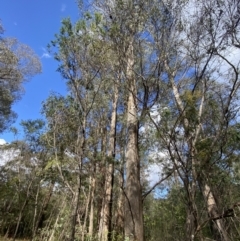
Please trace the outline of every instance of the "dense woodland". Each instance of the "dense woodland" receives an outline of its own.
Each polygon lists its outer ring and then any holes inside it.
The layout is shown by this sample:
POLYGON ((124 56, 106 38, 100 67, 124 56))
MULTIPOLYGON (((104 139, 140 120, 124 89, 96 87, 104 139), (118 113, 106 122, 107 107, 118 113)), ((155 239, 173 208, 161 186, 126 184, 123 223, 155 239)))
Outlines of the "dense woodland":
MULTIPOLYGON (((240 241, 240 133, 239 104, 240 22, 240 2, 236 0, 95 0, 91 2, 78 2, 80 20, 63 19, 61 28, 49 44, 48 49, 58 63, 58 69, 69 90, 65 96, 53 93, 42 103, 42 119, 21 121, 25 136, 20 140, 1 146, 2 151, 18 150, 18 155, 0 167, 0 235, 4 238, 55 241, 61 240, 102 241, 240 241), (159 175, 153 174, 154 169, 159 169, 159 175)), ((17 134, 17 129, 11 126, 16 115, 10 107, 21 97, 24 81, 41 71, 41 62, 31 49, 15 40, 4 37, 3 22, 1 26, 0 51, 0 131, 11 130, 17 134)))

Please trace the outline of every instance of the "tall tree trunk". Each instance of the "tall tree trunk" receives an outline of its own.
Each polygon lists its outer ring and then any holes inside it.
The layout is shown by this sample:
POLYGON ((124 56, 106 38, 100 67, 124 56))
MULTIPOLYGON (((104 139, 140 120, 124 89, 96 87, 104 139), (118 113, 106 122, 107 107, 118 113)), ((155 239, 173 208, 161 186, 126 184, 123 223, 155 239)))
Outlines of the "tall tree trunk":
POLYGON ((187 207, 186 228, 186 238, 191 241, 195 240, 195 237, 199 223, 198 211, 195 199, 196 195, 197 188, 198 176, 197 170, 199 169, 199 164, 195 158, 196 152, 196 142, 198 138, 200 131, 201 124, 200 123, 205 98, 203 89, 203 94, 201 99, 201 103, 199 108, 198 115, 199 124, 195 126, 195 134, 193 130, 189 131, 189 120, 186 114, 186 110, 180 94, 178 89, 175 83, 174 77, 176 73, 175 71, 171 70, 166 60, 164 64, 169 76, 169 80, 171 84, 172 90, 176 103, 177 107, 181 114, 183 118, 182 122, 185 133, 186 142, 188 146, 189 150, 190 158, 188 158, 184 168, 182 169, 185 174, 185 181, 184 185, 187 192, 188 203, 187 207), (189 167, 187 166, 191 166, 191 175, 189 175, 189 167))
POLYGON ((81 133, 78 138, 79 149, 77 149, 78 158, 77 156, 78 164, 78 172, 77 189, 75 193, 74 201, 73 206, 72 219, 71 234, 70 241, 74 241, 75 239, 76 226, 78 214, 79 204, 80 196, 81 192, 82 178, 82 169, 83 155, 85 143, 85 138, 86 120, 86 116, 84 116, 83 119, 81 129, 81 133))
POLYGON ((98 235, 99 241, 105 241, 110 240, 111 230, 111 226, 112 212, 111 208, 112 198, 113 180, 114 168, 114 163, 113 163, 115 156, 115 151, 116 129, 116 121, 117 113, 118 91, 118 87, 116 83, 114 86, 114 99, 113 103, 111 120, 110 133, 110 134, 107 163, 108 166, 106 170, 106 177, 105 182, 103 202, 102 205, 100 222, 99 227, 99 233, 98 235))
POLYGON ((133 40, 133 36, 129 42, 129 44, 127 51, 127 66, 126 75, 128 84, 129 92, 127 106, 127 124, 128 136, 126 152, 126 175, 125 208, 125 237, 132 241, 135 240, 139 241, 143 241, 143 223, 142 200, 142 190, 140 180, 140 162, 138 150, 138 119, 137 112, 136 93, 137 95, 136 86, 136 82, 133 69, 134 65, 133 40))

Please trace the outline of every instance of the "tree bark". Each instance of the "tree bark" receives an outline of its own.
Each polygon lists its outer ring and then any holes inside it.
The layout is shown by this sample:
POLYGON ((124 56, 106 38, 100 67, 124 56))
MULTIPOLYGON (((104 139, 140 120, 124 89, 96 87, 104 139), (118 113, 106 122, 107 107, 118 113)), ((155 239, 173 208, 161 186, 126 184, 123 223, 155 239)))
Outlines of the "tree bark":
MULTIPOLYGON (((184 128, 186 141, 188 146, 190 155, 182 169, 185 175, 184 179, 184 185, 187 192, 188 203, 187 206, 186 229, 186 238, 191 241, 195 240, 195 235, 198 225, 198 212, 195 200, 196 193, 197 187, 197 173, 196 169, 197 167, 197 163, 195 157, 195 144, 196 140, 192 138, 193 133, 189 131, 189 121, 186 115, 184 104, 181 98, 181 96, 175 83, 174 78, 176 71, 171 70, 166 60, 164 64, 168 74, 176 104, 178 109, 182 115, 183 119, 182 123, 184 128), (192 178, 190 178, 187 165, 191 165, 191 170, 192 178)), ((199 118, 201 117, 202 111, 202 106, 199 113, 199 118)), ((198 137, 195 135, 195 139, 198 137)), ((198 129, 200 125, 196 128, 198 129)), ((200 133, 196 132, 198 136, 198 134, 200 133)))
POLYGON ((74 202, 73 206, 72 219, 71 234, 70 241, 74 241, 75 240, 75 236, 77 220, 79 205, 80 196, 81 192, 82 180, 82 169, 83 155, 85 143, 85 138, 86 120, 86 116, 84 116, 83 119, 82 123, 81 132, 82 136, 79 135, 78 142, 80 145, 79 144, 78 158, 77 156, 78 164, 78 172, 77 189, 74 195, 74 202))
POLYGON ((93 236, 94 220, 94 199, 96 184, 96 179, 95 174, 96 170, 96 166, 94 166, 94 168, 91 184, 91 191, 90 202, 90 206, 89 223, 89 230, 88 232, 90 240, 91 240, 93 236))
POLYGON ((140 180, 140 163, 138 149, 138 119, 137 112, 136 93, 137 95, 136 86, 136 80, 135 80, 133 67, 134 67, 133 38, 129 41, 129 45, 127 51, 127 66, 126 75, 128 83, 129 92, 127 106, 127 125, 128 135, 126 153, 126 180, 125 203, 125 225, 124 229, 125 233, 125 238, 129 238, 130 241, 143 241, 143 223, 142 200, 142 190, 140 180))
MULTIPOLYGON (((203 190, 202 191, 207 204, 207 208, 209 217, 212 218, 219 217, 220 215, 218 210, 216 201, 212 192, 209 185, 206 182, 203 186, 203 190)), ((218 237, 213 237, 216 238, 218 239, 216 240, 226 241, 230 241, 230 240, 226 231, 225 226, 222 219, 217 219, 213 221, 214 223, 214 227, 212 228, 216 230, 212 232, 214 232, 213 235, 218 237), (217 236, 216 234, 217 232, 217 236)))
POLYGON ((117 201, 117 209, 115 213, 115 219, 116 227, 113 229, 116 231, 117 235, 123 236, 124 226, 124 196, 123 192, 124 180, 124 170, 123 165, 120 170, 120 172, 118 178, 118 193, 119 193, 117 201))
POLYGON ((82 231, 81 240, 84 241, 85 237, 86 229, 88 214, 90 201, 91 197, 92 187, 92 176, 90 176, 89 179, 89 189, 88 194, 86 198, 85 208, 84 223, 83 221, 82 231))
POLYGON ((106 171, 105 188, 104 186, 105 193, 103 199, 102 207, 101 212, 101 217, 99 227, 99 233, 98 235, 99 241, 105 241, 110 240, 111 231, 112 211, 111 209, 112 199, 113 180, 114 176, 114 163, 113 163, 115 156, 115 151, 116 129, 117 108, 118 96, 118 87, 115 83, 114 90, 114 99, 113 103, 111 120, 109 145, 108 154, 108 158, 110 162, 110 163, 106 162, 108 166, 106 171))
POLYGON ((33 240, 35 236, 37 228, 36 222, 38 207, 38 202, 39 192, 41 180, 40 180, 39 184, 37 188, 37 192, 35 197, 34 212, 33 220, 32 225, 32 236, 31 240, 33 240))

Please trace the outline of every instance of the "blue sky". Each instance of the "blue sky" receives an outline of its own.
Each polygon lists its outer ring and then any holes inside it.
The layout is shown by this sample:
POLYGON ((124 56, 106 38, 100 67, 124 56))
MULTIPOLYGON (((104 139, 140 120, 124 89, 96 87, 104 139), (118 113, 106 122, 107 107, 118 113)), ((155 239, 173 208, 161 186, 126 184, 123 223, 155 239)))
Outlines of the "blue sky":
MULTIPOLYGON (((47 53, 46 48, 47 44, 54 39, 54 34, 58 32, 60 28, 62 19, 66 17, 70 17, 74 23, 79 17, 79 11, 75 0, 67 0, 63 1, 59 0, 0 0, 0 18, 5 31, 4 37, 13 37, 18 39, 22 43, 26 44, 31 47, 40 58, 42 65, 42 73, 34 77, 28 82, 24 84, 25 92, 21 100, 16 103, 13 107, 13 110, 18 114, 18 118, 14 126, 19 128, 19 122, 23 120, 41 118, 40 109, 41 111, 41 103, 48 97, 51 92, 56 92, 62 94, 66 92, 64 81, 56 70, 58 63, 47 53)), ((0 139, 4 139, 8 142, 12 141, 14 137, 12 133, 6 132, 0 135, 0 139)), ((17 138, 21 139, 21 133, 17 138)))

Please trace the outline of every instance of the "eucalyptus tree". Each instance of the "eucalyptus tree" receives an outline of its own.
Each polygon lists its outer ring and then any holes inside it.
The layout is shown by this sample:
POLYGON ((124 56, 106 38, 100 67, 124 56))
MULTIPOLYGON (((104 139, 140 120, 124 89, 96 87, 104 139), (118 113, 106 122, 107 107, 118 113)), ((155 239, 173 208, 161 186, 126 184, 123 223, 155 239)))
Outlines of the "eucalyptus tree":
MULTIPOLYGON (((56 47, 55 57, 60 63, 58 70, 67 81, 67 85, 73 102, 78 106, 74 113, 78 115, 78 118, 72 120, 76 129, 71 131, 73 139, 69 139, 69 143, 72 147, 70 151, 74 152, 74 158, 77 162, 78 168, 78 183, 73 190, 73 194, 75 198, 73 205, 74 210, 72 214, 73 218, 71 240, 74 240, 75 234, 75 229, 79 206, 80 194, 82 178, 83 160, 86 164, 89 160, 93 160, 93 166, 95 161, 94 154, 91 156, 91 146, 93 146, 93 153, 99 144, 99 140, 93 140, 92 134, 97 138, 99 137, 99 130, 96 128, 105 128, 99 124, 101 120, 93 114, 98 112, 101 108, 100 103, 106 103, 101 97, 104 89, 108 80, 112 78, 107 64, 114 65, 108 60, 109 56, 109 45, 104 42, 104 38, 105 30, 101 22, 101 14, 96 13, 92 14, 85 12, 83 19, 79 20, 74 26, 69 19, 63 20, 63 24, 59 34, 56 35, 56 39, 52 43, 52 48, 56 47)), ((89 235, 93 236, 93 221, 94 189, 92 186, 92 192, 90 200, 91 205, 90 212, 89 235)), ((95 173, 91 173, 91 182, 90 186, 95 184, 95 173)), ((85 230, 82 230, 82 239, 84 239, 85 230)), ((61 120, 61 112, 59 116, 61 120)), ((104 117, 109 112, 107 111, 104 117)))
POLYGON ((121 86, 124 88, 125 92, 126 114, 127 138, 125 158, 126 162, 126 176, 124 192, 125 194, 125 237, 131 240, 144 240, 143 229, 142 194, 142 188, 140 170, 139 142, 138 138, 139 124, 144 118, 158 97, 159 89, 158 81, 161 70, 160 60, 156 58, 156 48, 154 48, 154 42, 158 40, 153 37, 154 27, 152 21, 154 18, 161 25, 163 30, 168 25, 163 22, 167 22, 171 19, 166 18, 166 8, 162 2, 152 1, 94 1, 95 6, 103 13, 108 31, 107 33, 115 51, 116 57, 121 64, 122 81, 121 86), (159 20, 157 19, 159 15, 165 16, 159 20))
MULTIPOLYGON (((65 193, 63 196, 64 201, 66 204, 64 212, 59 212, 59 217, 57 222, 52 231, 51 238, 57 237, 60 238, 62 234, 57 232, 57 227, 60 218, 68 219, 70 217, 66 217, 66 212, 71 217, 71 221, 73 221, 76 204, 77 187, 81 188, 81 183, 79 183, 79 166, 76 150, 79 148, 78 143, 78 139, 79 123, 82 118, 78 103, 70 96, 65 97, 57 95, 52 95, 43 103, 43 113, 47 120, 47 130, 43 137, 47 147, 52 154, 49 158, 46 169, 51 170, 57 173, 59 177, 58 180, 59 189, 65 189, 65 193)), ((75 225, 68 221, 63 227, 65 231, 65 235, 69 236, 75 225)), ((81 182, 83 178, 81 172, 81 182)), ((78 210, 78 215, 82 212, 78 210)), ((80 202, 80 195, 78 200, 80 202)), ((76 218, 78 218, 77 214, 76 218)))
MULTIPOLYGON (((230 47, 237 46, 237 33, 238 21, 230 23, 236 31, 229 32, 230 27, 226 23, 226 19, 231 16, 223 13, 215 14, 219 1, 208 2, 200 1, 197 6, 195 1, 99 1, 95 0, 94 5, 100 13, 83 12, 84 18, 73 26, 70 20, 64 20, 60 32, 52 43, 57 49, 55 56, 60 63, 59 71, 66 80, 73 102, 78 105, 76 112, 78 115, 73 136, 69 138, 69 143, 64 145, 63 150, 74 142, 71 151, 78 166, 78 184, 74 186, 72 194, 75 198, 73 216, 71 241, 74 239, 76 222, 78 215, 83 165, 84 161, 95 160, 95 155, 101 147, 101 152, 106 163, 106 179, 103 180, 105 197, 102 203, 99 221, 99 239, 106 240, 110 237, 111 212, 110 208, 112 189, 113 164, 106 161, 114 158, 116 127, 117 95, 120 87, 124 93, 119 100, 119 106, 124 103, 125 120, 127 129, 125 153, 126 167, 126 176, 124 188, 125 202, 125 239, 144 240, 143 227, 142 188, 139 125, 150 118, 149 111, 158 100, 162 115, 158 124, 151 118, 157 129, 161 148, 168 151, 169 158, 172 162, 169 166, 168 171, 179 174, 179 185, 184 185, 187 211, 186 220, 186 239, 191 240, 204 237, 204 224, 210 224, 212 235, 223 240, 229 240, 224 218, 220 214, 220 207, 214 195, 215 186, 213 175, 218 172, 225 173, 221 165, 227 161, 222 151, 226 146, 225 138, 229 136, 228 131, 234 120, 234 114, 237 114, 234 103, 238 87, 238 78, 237 63, 227 58, 226 54, 230 47), (113 103, 108 95, 104 100, 104 107, 98 104, 104 92, 113 94, 113 103), (227 63, 224 67, 228 72, 228 76, 222 71, 217 71, 216 63, 227 63), (115 84, 113 90, 106 85, 106 78, 115 84), (107 112, 112 122, 107 122, 105 114, 101 114, 101 108, 107 112), (205 202, 200 202, 195 198, 200 191, 205 202), (220 36, 219 26, 224 26, 228 29, 220 36), (99 113, 103 119, 95 124, 93 121, 99 113), (99 139, 94 143, 90 137, 93 135, 99 139), (233 80, 226 84, 222 83, 226 78, 233 80), (207 206, 203 211, 199 208, 203 203, 207 206), (234 41, 226 41, 233 37, 234 41)), ((94 210, 94 200, 95 172, 97 165, 93 164, 89 169, 93 187, 89 190, 89 204, 94 210)), ((92 237, 92 220, 89 224, 89 233, 92 237)), ((69 110, 64 110, 67 116, 69 110)), ((94 211, 90 211, 91 218, 94 211)), ((59 140, 63 137, 60 133, 59 140)), ((229 6, 231 11, 235 11, 229 6)))
MULTIPOLYGON (((229 2, 211 1, 190 1, 182 3, 165 1, 174 22, 169 27, 170 36, 167 41, 157 44, 163 63, 164 70, 163 75, 171 88, 171 96, 173 97, 166 106, 171 114, 168 119, 162 117, 160 125, 155 125, 164 144, 167 148, 174 167, 178 172, 179 177, 186 190, 186 198, 188 214, 186 221, 186 236, 189 241, 197 238, 203 239, 203 228, 207 223, 212 229, 212 237, 222 240, 230 240, 226 223, 227 216, 221 215, 221 210, 224 205, 220 196, 216 197, 216 183, 213 181, 216 173, 224 173, 229 176, 224 167, 227 163, 227 159, 223 151, 227 145, 227 140, 232 137, 229 133, 229 127, 237 121, 238 112, 236 108, 239 85, 239 78, 237 69, 239 64, 239 58, 232 58, 229 54, 236 42, 231 42, 232 34, 237 34, 239 30, 237 10, 237 2, 234 2, 236 9, 229 2), (200 190, 206 206, 204 211, 197 205, 196 198, 198 190, 200 190), (231 19, 232 32, 226 29, 226 23, 229 18, 231 19), (225 14, 223 9, 229 9, 225 14), (163 126, 167 127, 164 131, 163 126)), ((235 153, 227 153, 231 156, 235 153)))
POLYGON ((101 215, 99 227, 99 232, 98 234, 99 240, 108 240, 108 236, 109 236, 111 232, 112 220, 112 203, 114 175, 114 164, 115 160, 114 160, 116 153, 116 137, 117 115, 117 109, 119 94, 119 88, 118 84, 119 80, 117 79, 116 78, 116 83, 114 83, 113 96, 112 108, 110 128, 109 135, 109 141, 107 155, 107 160, 105 183, 104 190, 102 207, 101 211, 101 215))

